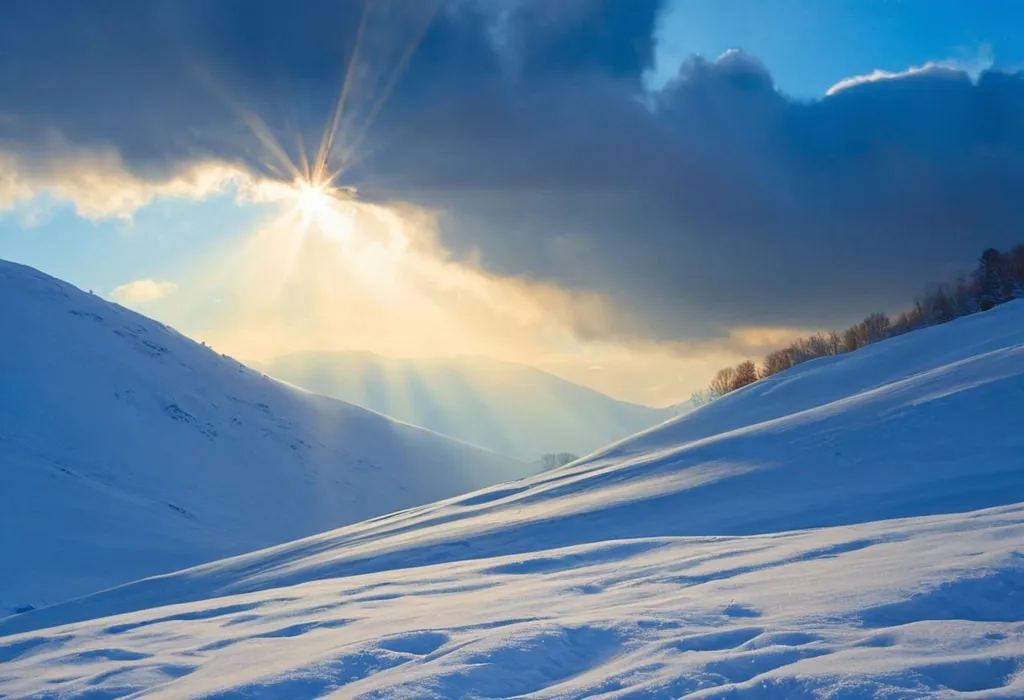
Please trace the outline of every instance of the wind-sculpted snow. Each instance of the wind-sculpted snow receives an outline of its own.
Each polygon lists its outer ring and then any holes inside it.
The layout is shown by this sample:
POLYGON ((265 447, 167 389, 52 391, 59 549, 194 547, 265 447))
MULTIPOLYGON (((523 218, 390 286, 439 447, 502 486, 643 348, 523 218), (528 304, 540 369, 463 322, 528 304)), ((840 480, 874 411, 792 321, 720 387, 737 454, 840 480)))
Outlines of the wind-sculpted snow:
POLYGON ((597 543, 511 556, 339 578, 122 615, 0 638, 0 693, 16 697, 107 698, 140 692, 142 697, 269 698, 431 698, 580 697, 893 698, 951 697, 960 692, 987 691, 983 698, 1024 696, 1024 554, 1024 508, 1015 505, 981 512, 750 537, 656 538, 597 543))
POLYGON ((971 510, 1024 501, 1024 434, 1018 412, 1024 401, 1024 302, 1008 308, 879 344, 866 359, 856 353, 779 376, 724 399, 561 470, 371 520, 278 547, 109 591, 79 602, 21 616, 18 625, 50 625, 143 608, 355 574, 529 552, 613 540, 669 536, 748 535, 971 510), (821 384, 825 402, 810 406, 811 382, 821 384), (681 436, 678 443, 666 446, 663 432, 681 436), (972 339, 990 335, 1001 339, 1001 345, 972 339), (897 362, 909 365, 906 375, 895 372, 897 362), (750 419, 737 428, 737 413, 750 419), (714 435, 715 416, 724 430, 714 435))
POLYGON ((1024 301, 780 374, 560 470, 379 517, 302 540, 126 585, 0 621, 0 692, 20 696, 100 697, 142 692, 157 697, 624 697, 879 698, 1024 696, 1024 432, 1024 301))
POLYGON ((282 542, 355 521, 525 475, 531 467, 343 403, 295 390, 265 377, 146 318, 31 269, 0 260, 0 480, 0 614, 28 605, 37 607, 118 584, 282 542))

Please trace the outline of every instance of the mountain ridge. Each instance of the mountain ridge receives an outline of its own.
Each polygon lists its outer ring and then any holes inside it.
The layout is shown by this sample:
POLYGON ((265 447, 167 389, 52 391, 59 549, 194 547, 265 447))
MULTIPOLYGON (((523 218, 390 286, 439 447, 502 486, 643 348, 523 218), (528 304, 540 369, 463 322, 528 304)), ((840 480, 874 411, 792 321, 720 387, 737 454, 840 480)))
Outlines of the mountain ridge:
POLYGON ((366 351, 317 352, 292 353, 252 364, 266 373, 294 385, 374 410, 380 413, 528 461, 538 460, 542 454, 564 452, 584 455, 614 441, 660 423, 690 408, 685 404, 659 409, 614 399, 594 389, 574 383, 546 371, 528 365, 477 356, 420 358, 393 358, 366 351))

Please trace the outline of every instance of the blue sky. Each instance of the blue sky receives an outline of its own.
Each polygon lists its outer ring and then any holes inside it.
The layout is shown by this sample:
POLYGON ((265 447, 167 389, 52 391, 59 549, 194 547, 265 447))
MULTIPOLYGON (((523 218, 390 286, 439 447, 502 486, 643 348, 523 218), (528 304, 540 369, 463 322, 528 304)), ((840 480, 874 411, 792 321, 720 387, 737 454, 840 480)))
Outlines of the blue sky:
POLYGON ((0 257, 29 264, 86 289, 105 295, 119 285, 137 279, 174 279, 187 275, 191 262, 218 247, 228 246, 250 229, 266 212, 259 206, 238 204, 232 196, 217 196, 201 201, 158 200, 132 214, 131 218, 95 221, 76 215, 73 206, 45 198, 32 204, 35 215, 27 207, 17 209, 0 220, 0 257))
POLYGON ((300 14, 278 0, 41 1, 13 0, 0 7, 0 168, 0 257, 23 262, 139 309, 244 359, 300 350, 355 349, 406 355, 476 353, 535 364, 626 398, 655 404, 680 400, 723 363, 758 354, 794 333, 846 324, 874 310, 897 310, 930 284, 966 268, 985 245, 1008 246, 1024 238, 1024 140, 1018 127, 1024 117, 1024 3, 1008 0, 590 0, 578 3, 449 1, 434 15, 426 2, 365 11, 362 0, 311 0, 300 14), (316 153, 344 83, 344 108, 323 163, 340 174, 330 183, 301 166, 316 153), (892 75, 824 96, 838 82, 879 70, 892 75), (295 178, 312 180, 327 196, 303 199, 295 178), (356 185, 358 202, 339 195, 336 185, 356 185))
POLYGON ((674 75, 682 59, 694 53, 713 58, 728 49, 741 49, 765 62, 782 90, 800 98, 818 98, 841 79, 878 70, 897 72, 929 62, 958 61, 968 65, 991 60, 997 67, 1012 68, 1024 65, 1024 43, 1019 40, 1024 21, 1024 4, 1015 0, 985 0, 978 2, 957 0, 671 0, 659 23, 656 69, 650 79, 657 84, 674 75))

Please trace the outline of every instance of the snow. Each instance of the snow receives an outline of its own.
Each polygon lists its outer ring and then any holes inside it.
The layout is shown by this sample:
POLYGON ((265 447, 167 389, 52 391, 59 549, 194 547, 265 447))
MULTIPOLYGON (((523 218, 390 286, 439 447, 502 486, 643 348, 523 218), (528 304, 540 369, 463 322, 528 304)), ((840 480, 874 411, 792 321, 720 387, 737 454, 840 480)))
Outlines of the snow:
POLYGON ((28 605, 38 607, 129 581, 253 550, 534 472, 530 466, 339 402, 309 394, 270 380, 160 324, 26 267, 0 261, 0 421, 0 615, 28 605))
POLYGON ((1024 395, 1024 301, 782 373, 553 472, 375 518, 286 544, 151 578, 0 620, 0 693, 18 697, 327 697, 700 697, 807 698, 1024 697, 1024 435, 1018 418, 1024 395))
POLYGON ((609 541, 526 554, 337 578, 134 613, 0 639, 0 692, 16 697, 117 697, 144 690, 144 697, 273 698, 342 697, 388 698, 461 697, 730 697, 775 698, 953 697, 957 692, 989 691, 972 697, 1021 697, 1024 692, 1024 591, 1024 508, 1015 505, 968 515, 943 516, 749 537, 667 538, 609 541))

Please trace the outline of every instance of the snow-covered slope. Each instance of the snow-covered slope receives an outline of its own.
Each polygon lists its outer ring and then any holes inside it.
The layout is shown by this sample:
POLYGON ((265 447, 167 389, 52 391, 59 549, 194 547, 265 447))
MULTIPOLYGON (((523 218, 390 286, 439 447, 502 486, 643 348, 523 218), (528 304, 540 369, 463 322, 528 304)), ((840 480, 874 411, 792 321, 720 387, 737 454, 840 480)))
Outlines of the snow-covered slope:
POLYGON ((391 511, 523 476, 529 466, 352 406, 287 387, 195 343, 160 324, 26 267, 0 261, 0 608, 52 603, 152 574, 162 573, 304 536, 391 511))
POLYGON ((751 698, 755 699, 1024 698, 1024 510, 1019 506, 974 513, 741 538, 653 538, 602 542, 564 549, 319 581, 268 591, 155 609, 0 639, 0 695, 22 698, 251 698, 293 700, 304 698, 751 698))
POLYGON ((685 412, 690 408, 685 403, 671 409, 657 409, 620 401, 528 366, 477 357, 404 359, 384 357, 365 352, 295 353, 254 365, 270 375, 296 385, 528 461, 535 461, 546 453, 569 452, 580 456, 685 412))
POLYGON ((940 697, 978 690, 976 697, 1024 697, 1024 429, 1024 302, 1017 303, 783 373, 558 471, 375 519, 282 546, 143 581, 0 621, 0 692, 20 694, 152 691, 154 696, 320 697, 337 690, 337 697, 680 697, 940 697))

